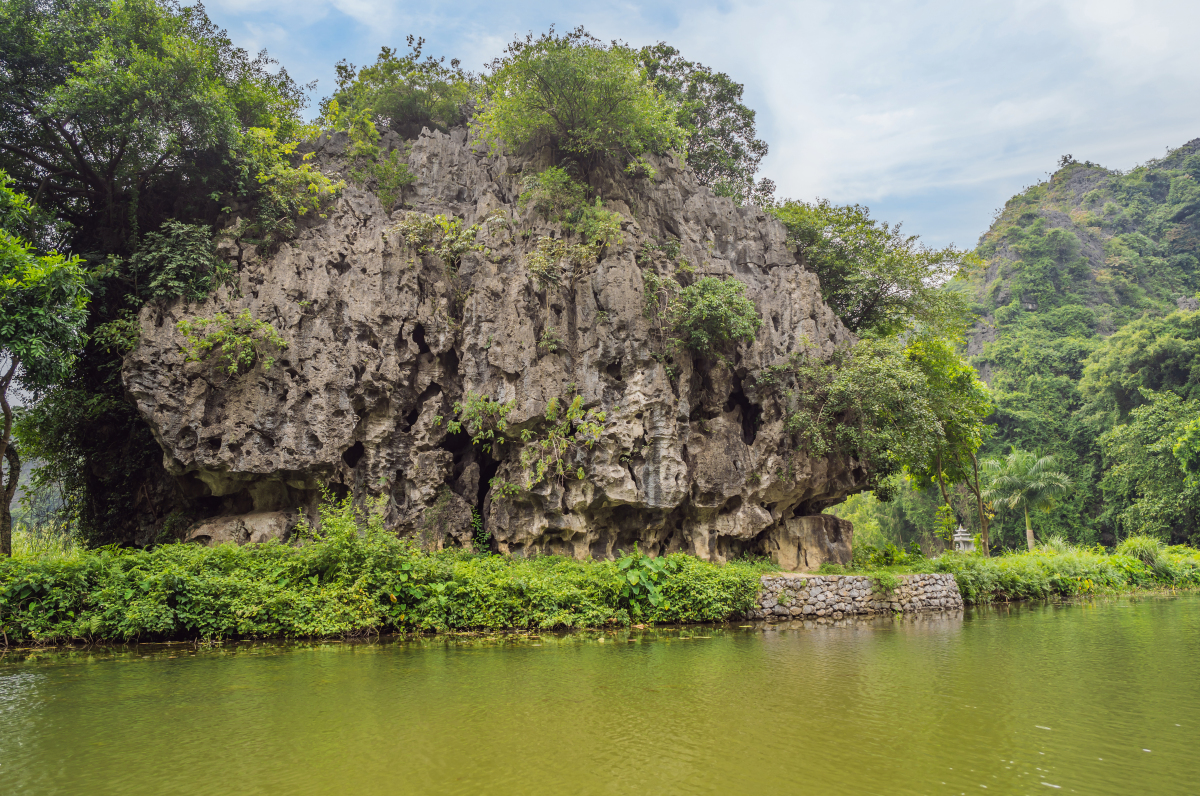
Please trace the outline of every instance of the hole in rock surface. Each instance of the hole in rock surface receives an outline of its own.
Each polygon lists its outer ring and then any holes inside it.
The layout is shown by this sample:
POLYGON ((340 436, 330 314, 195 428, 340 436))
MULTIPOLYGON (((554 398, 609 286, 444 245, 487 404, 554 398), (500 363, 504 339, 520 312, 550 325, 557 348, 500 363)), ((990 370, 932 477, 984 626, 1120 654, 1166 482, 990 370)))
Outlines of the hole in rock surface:
POLYGON ((622 381, 622 377, 621 370, 622 360, 618 359, 618 360, 608 365, 605 370, 608 376, 618 382, 622 381))
POLYGON ((743 441, 747 445, 752 445, 756 439, 759 422, 763 408, 750 402, 739 385, 730 396, 724 408, 726 412, 732 411, 737 406, 740 410, 739 415, 743 441))
POLYGON ((431 350, 426 341, 424 326, 418 323, 414 326, 412 334, 412 340, 417 346, 420 354, 431 353, 431 350))
POLYGON ((365 454, 365 449, 361 441, 357 441, 342 454, 343 461, 351 468, 355 467, 365 454))

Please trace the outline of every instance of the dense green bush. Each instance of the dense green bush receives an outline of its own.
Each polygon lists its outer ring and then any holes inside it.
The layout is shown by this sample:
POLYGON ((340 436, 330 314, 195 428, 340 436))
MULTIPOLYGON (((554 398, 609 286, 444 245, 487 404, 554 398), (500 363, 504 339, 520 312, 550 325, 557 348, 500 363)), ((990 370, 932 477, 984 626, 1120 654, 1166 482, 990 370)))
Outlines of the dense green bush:
POLYGON ((629 591, 629 570, 644 571, 645 562, 580 561, 554 556, 524 559, 473 554, 459 549, 427 553, 384 530, 377 515, 365 520, 346 502, 322 507, 320 532, 301 528, 297 546, 274 543, 204 547, 171 543, 148 550, 41 551, 19 544, 17 558, 0 561, 0 628, 5 643, 99 640, 333 636, 393 632, 579 627, 646 622, 721 621, 743 613, 752 603, 765 564, 739 561, 718 567, 681 554, 665 557, 652 601, 647 591, 629 591))
POLYGON ((424 127, 443 131, 467 121, 474 85, 474 76, 462 69, 457 58, 446 67, 444 58, 422 57, 424 41, 410 35, 407 40, 409 52, 403 55, 388 47, 383 47, 375 63, 360 70, 344 60, 336 64, 337 88, 333 96, 323 101, 321 107, 323 121, 330 121, 330 105, 334 102, 341 106, 343 113, 362 114, 372 121, 396 131, 405 138, 416 138, 424 127))
POLYGON ((745 294, 745 284, 735 278, 706 277, 679 290, 670 304, 668 310, 673 331, 683 345, 703 355, 708 356, 722 354, 729 345, 741 342, 753 342, 762 322, 758 312, 752 301, 745 294))
POLYGON ((580 29, 561 36, 551 32, 511 43, 504 57, 494 60, 491 75, 484 80, 479 112, 473 121, 484 140, 495 146, 502 141, 515 149, 534 142, 552 143, 561 153, 586 160, 610 156, 634 167, 645 154, 683 147, 687 136, 676 120, 676 106, 660 94, 646 79, 638 52, 621 44, 606 45, 580 29))

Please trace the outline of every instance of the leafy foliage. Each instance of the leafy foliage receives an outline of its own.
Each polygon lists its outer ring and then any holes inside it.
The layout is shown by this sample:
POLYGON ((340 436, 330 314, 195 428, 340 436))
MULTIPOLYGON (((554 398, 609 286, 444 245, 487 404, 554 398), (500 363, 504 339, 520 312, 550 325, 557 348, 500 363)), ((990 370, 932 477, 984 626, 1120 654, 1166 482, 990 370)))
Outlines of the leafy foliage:
POLYGON ((794 354, 787 363, 771 366, 757 374, 757 385, 771 393, 782 403, 786 429, 810 456, 841 454, 853 456, 865 465, 876 485, 908 464, 926 461, 930 451, 936 449, 943 436, 922 372, 896 341, 863 339, 850 348, 836 349, 827 360, 807 348, 794 354))
POLYGON ((868 209, 859 205, 834 206, 825 199, 812 204, 789 200, 768 209, 787 226, 789 242, 798 248, 808 268, 818 275, 823 299, 855 334, 883 337, 918 326, 929 333, 956 336, 965 328, 968 318, 966 301, 960 292, 940 289, 947 280, 979 265, 976 257, 957 248, 931 249, 921 244, 917 236, 903 234, 899 225, 889 226, 870 218, 868 209))
POLYGON ((485 246, 476 243, 476 237, 481 227, 481 223, 465 227, 461 219, 448 217, 442 214, 433 216, 409 210, 403 217, 387 234, 394 236, 402 243, 422 254, 433 254, 440 258, 448 274, 454 275, 463 255, 472 251, 482 251, 485 246))
MULTIPOLYGON (((51 384, 69 370, 83 342, 82 329, 89 299, 82 263, 78 257, 68 257, 53 251, 41 255, 27 242, 13 232, 31 224, 32 209, 27 198, 9 188, 10 179, 0 170, 0 216, 5 226, 0 228, 0 350, 7 360, 6 367, 21 367, 21 382, 34 389, 51 384)), ((2 387, 7 390, 10 381, 5 378, 2 387)))
POLYGON ((668 306, 670 328, 681 344, 704 356, 718 355, 738 342, 753 342, 762 322, 756 307, 745 294, 745 284, 735 278, 706 277, 678 290, 668 306))
POLYGON ((42 255, 14 232, 34 226, 33 212, 27 197, 10 190, 8 175, 0 171, 0 254, 0 357, 3 361, 0 377, 0 408, 4 417, 0 436, 0 477, 7 466, 7 478, 0 478, 0 556, 12 555, 10 506, 21 474, 21 462, 12 435, 14 416, 8 393, 15 377, 28 388, 39 389, 59 379, 72 365, 82 341, 82 331, 89 297, 85 287, 85 276, 78 257, 66 257, 53 251, 42 255))
POLYGON ((1103 434, 1099 440, 1107 466, 1099 484, 1108 513, 1103 519, 1123 535, 1152 536, 1159 539, 1185 538, 1200 544, 1200 484, 1190 474, 1175 452, 1187 445, 1189 427, 1200 417, 1200 399, 1185 400, 1170 390, 1157 393, 1145 390, 1149 402, 1132 410, 1127 422, 1118 425, 1103 434))
POLYGON ((564 277, 573 279, 578 269, 587 263, 594 261, 597 255, 597 248, 591 244, 571 244, 560 238, 540 236, 535 247, 527 256, 526 264, 531 275, 543 291, 552 285, 560 285, 564 277))
MULTIPOLYGON (((502 402, 496 401, 484 395, 468 391, 462 400, 453 405, 455 419, 449 421, 446 428, 450 434, 457 434, 465 430, 470 437, 472 444, 479 445, 484 452, 491 452, 494 446, 503 445, 506 439, 504 435, 508 426, 507 416, 515 407, 515 401, 502 402)), ((435 421, 440 423, 440 417, 435 421)))
POLYGON ((495 148, 501 140, 515 149, 536 142, 552 143, 561 153, 591 162, 595 158, 613 158, 632 165, 648 152, 663 152, 682 145, 687 137, 676 120, 675 107, 646 81, 638 52, 618 42, 607 46, 580 28, 560 36, 552 30, 540 36, 514 40, 506 49, 506 54, 491 63, 491 74, 484 79, 479 101, 480 111, 473 121, 483 139, 495 148))
POLYGON ((422 57, 425 42, 410 35, 407 39, 409 51, 402 55, 392 48, 383 47, 374 64, 360 70, 345 60, 336 65, 336 92, 321 103, 322 118, 329 122, 335 114, 330 110, 335 102, 347 113, 364 116, 379 125, 392 129, 405 138, 416 138, 424 127, 445 132, 454 126, 466 123, 477 79, 462 69, 458 60, 454 58, 447 67, 444 58, 422 57))
POLYGON ((275 543, 205 547, 172 543, 147 550, 102 550, 0 561, 0 630, 7 641, 122 640, 342 636, 397 632, 525 628, 602 627, 634 621, 667 622, 723 621, 742 614, 751 607, 765 566, 738 561, 719 567, 682 554, 637 563, 637 572, 653 566, 663 573, 654 582, 661 600, 655 605, 637 595, 622 595, 630 580, 616 562, 580 561, 553 556, 519 559, 448 550, 424 554, 412 543, 384 530, 378 514, 363 515, 348 500, 323 504, 317 526, 298 528, 299 547, 275 543))
POLYGON ((669 600, 664 599, 661 585, 668 577, 679 569, 679 559, 663 558, 653 558, 641 552, 635 543, 634 550, 617 561, 618 576, 621 581, 621 598, 627 605, 631 618, 639 619, 660 607, 670 610, 669 600))
POLYGON ((188 361, 202 361, 211 357, 215 367, 231 376, 248 371, 257 361, 261 361, 264 371, 270 370, 275 360, 269 352, 287 347, 287 342, 270 323, 253 317, 249 308, 232 317, 225 313, 217 313, 212 319, 202 318, 178 321, 177 328, 186 341, 183 347, 188 361))
POLYGON ((686 149, 688 162, 702 184, 712 187, 716 193, 732 197, 740 203, 769 205, 775 186, 770 180, 754 181, 759 165, 768 150, 767 144, 756 137, 755 112, 742 103, 743 87, 728 76, 703 65, 683 59, 679 51, 664 42, 642 48, 639 54, 648 79, 661 94, 677 106, 677 120, 687 137, 686 149))
POLYGON ((547 220, 559 222, 566 222, 571 220, 575 212, 586 203, 588 196, 588 187, 576 181, 563 167, 553 166, 540 172, 528 175, 522 181, 523 192, 518 196, 518 205, 522 209, 532 204, 535 210, 547 220))
POLYGON ((146 235, 130 259, 129 270, 136 282, 143 277, 146 283, 135 287, 137 294, 148 300, 165 299, 181 297, 188 301, 202 301, 218 285, 233 283, 234 271, 230 264, 218 256, 208 227, 171 220, 164 223, 160 229, 146 235))
POLYGON ((594 409, 584 409, 582 396, 576 395, 564 411, 557 397, 551 398, 544 413, 545 429, 540 434, 531 429, 521 430, 520 439, 525 445, 521 452, 520 462, 526 473, 526 490, 531 490, 538 484, 552 479, 561 484, 568 476, 583 480, 586 475, 583 466, 575 461, 575 455, 591 449, 601 438, 607 417, 605 412, 594 409))

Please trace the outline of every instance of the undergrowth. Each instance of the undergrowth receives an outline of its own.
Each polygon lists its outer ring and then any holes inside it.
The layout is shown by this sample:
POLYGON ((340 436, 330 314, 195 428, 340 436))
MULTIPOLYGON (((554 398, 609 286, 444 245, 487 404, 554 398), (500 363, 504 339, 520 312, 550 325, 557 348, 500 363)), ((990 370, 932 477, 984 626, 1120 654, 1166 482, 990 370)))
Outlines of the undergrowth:
POLYGON ((63 550, 19 545, 17 557, 0 561, 0 644, 87 641, 357 636, 388 632, 435 632, 521 628, 572 628, 653 623, 714 622, 743 615, 754 599, 766 562, 736 561, 719 567, 680 553, 649 561, 638 552, 617 561, 581 561, 555 556, 516 558, 453 549, 427 553, 384 529, 378 516, 364 516, 345 501, 321 507, 319 528, 300 527, 294 543, 203 546, 173 543, 144 550, 63 550), (636 588, 630 573, 649 575, 653 588, 636 588))

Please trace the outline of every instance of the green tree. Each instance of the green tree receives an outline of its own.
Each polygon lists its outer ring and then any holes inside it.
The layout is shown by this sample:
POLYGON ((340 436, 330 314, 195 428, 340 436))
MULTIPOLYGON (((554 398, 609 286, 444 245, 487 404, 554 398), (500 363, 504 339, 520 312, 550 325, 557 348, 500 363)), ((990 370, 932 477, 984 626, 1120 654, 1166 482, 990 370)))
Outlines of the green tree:
POLYGON ((682 148, 688 138, 676 119, 676 107, 647 81, 638 52, 621 43, 604 44, 581 28, 560 36, 552 28, 549 33, 512 42, 503 57, 493 60, 479 96, 479 113, 473 120, 483 139, 495 147, 501 140, 515 149, 534 142, 551 143, 560 154, 579 160, 589 168, 601 159, 611 158, 634 167, 646 153, 682 148))
POLYGON ((1105 468, 1100 484, 1108 515, 1104 519, 1120 536, 1149 535, 1168 541, 1197 543, 1200 539, 1200 483, 1195 476, 1197 427, 1200 416, 1200 399, 1185 400, 1171 391, 1155 392, 1143 389, 1145 402, 1131 411, 1127 422, 1116 426, 1101 436, 1100 443, 1104 452, 1105 468))
POLYGON ((775 185, 769 180, 754 181, 760 162, 769 150, 767 144, 756 137, 755 112, 742 102, 744 86, 728 76, 701 64, 683 59, 678 50, 663 42, 640 49, 640 56, 648 78, 659 92, 677 106, 677 122, 687 135, 686 149, 688 162, 702 184, 712 187, 720 195, 731 196, 741 203, 769 204, 775 185))
POLYGON ((338 186, 295 152, 298 142, 313 132, 300 119, 305 91, 263 53, 252 58, 209 21, 200 6, 182 7, 172 0, 3 0, 0 4, 0 165, 32 202, 59 221, 40 228, 39 249, 55 249, 88 262, 92 298, 87 331, 90 339, 58 385, 40 392, 18 425, 22 446, 44 462, 39 482, 59 482, 86 538, 115 542, 129 533, 138 517, 162 517, 173 508, 157 442, 125 395, 120 379, 121 346, 111 346, 113 323, 126 325, 145 301, 182 294, 192 298, 225 278, 212 255, 212 228, 230 222, 234 206, 247 222, 238 233, 246 243, 271 244, 292 233, 299 215, 319 210, 338 186))
POLYGON ((37 388, 56 381, 68 370, 82 341, 81 329, 86 319, 87 294, 83 269, 78 258, 64 256, 53 251, 41 255, 16 233, 38 224, 28 198, 11 190, 8 176, 0 170, 0 354, 3 364, 0 374, 0 409, 3 413, 3 429, 0 435, 0 476, 4 463, 8 465, 7 479, 0 478, 0 555, 12 556, 11 502, 21 471, 20 458, 12 437, 14 414, 8 394, 15 378, 27 387, 37 388))
POLYGON ((946 505, 953 512, 953 502, 947 485, 965 484, 975 499, 984 556, 990 553, 989 520, 977 452, 992 431, 986 422, 993 409, 990 394, 974 370, 945 338, 921 337, 911 342, 906 349, 906 356, 919 367, 925 378, 925 393, 941 430, 924 460, 907 463, 909 471, 921 478, 936 481, 946 505))
POLYGON ((1028 549, 1032 551, 1035 547, 1035 539, 1029 516, 1030 510, 1046 510, 1051 507, 1056 499, 1069 491, 1072 485, 1070 478, 1059 469, 1055 458, 1013 448, 1004 459, 987 459, 982 464, 982 468, 989 476, 989 485, 983 492, 983 499, 994 503, 997 507, 1008 510, 1022 509, 1024 517, 1028 549))
POLYGON ((964 274, 980 262, 974 255, 952 246, 934 250, 921 244, 917 236, 903 234, 899 225, 890 226, 870 218, 868 209, 859 205, 836 206, 824 199, 814 203, 787 200, 768 209, 787 226, 790 243, 798 248, 808 269, 817 274, 823 298, 850 330, 860 335, 886 337, 917 326, 937 334, 957 335, 966 327, 970 313, 963 293, 942 287, 950 278, 964 274))
POLYGON ((1145 316, 1126 325, 1108 338, 1086 362, 1079 387, 1086 402, 1085 412, 1108 425, 1124 420, 1134 408, 1146 402, 1146 396, 1167 389, 1184 398, 1200 398, 1200 311, 1177 311, 1164 316, 1145 316))
POLYGON ((838 348, 826 359, 807 349, 794 353, 787 362, 769 366, 756 374, 756 388, 780 402, 786 432, 792 436, 798 448, 815 457, 833 454, 851 456, 861 464, 868 475, 867 485, 884 493, 903 469, 917 462, 924 463, 941 440, 942 430, 933 406, 924 374, 915 362, 906 355, 902 343, 893 339, 862 339, 852 346, 838 348))
POLYGON ((359 69, 344 59, 336 65, 337 87, 335 93, 321 103, 322 120, 331 122, 331 101, 337 101, 341 114, 354 118, 365 112, 375 124, 389 128, 406 138, 416 138, 424 127, 444 131, 468 121, 477 81, 475 76, 462 69, 456 58, 447 67, 444 58, 422 57, 425 41, 410 35, 407 39, 409 53, 402 55, 390 47, 383 47, 373 65, 359 69))

